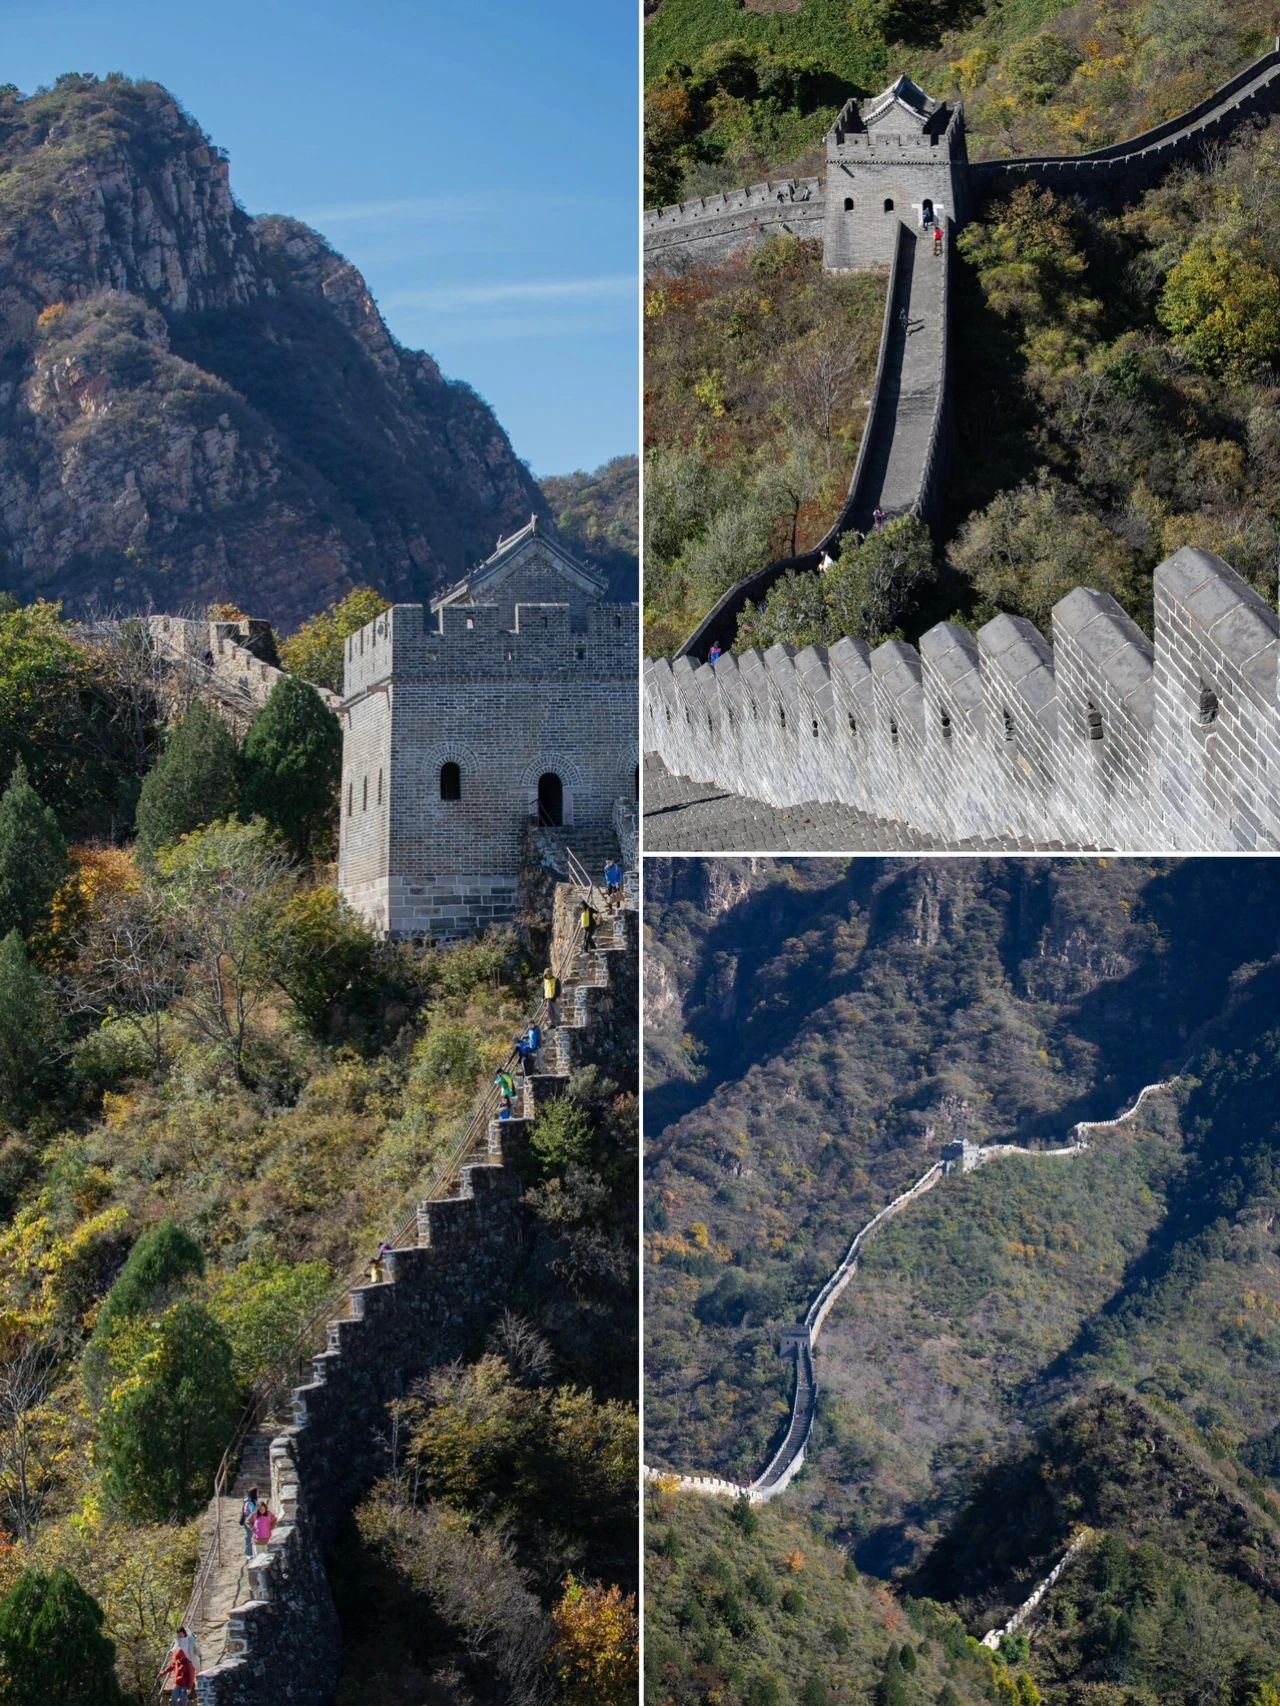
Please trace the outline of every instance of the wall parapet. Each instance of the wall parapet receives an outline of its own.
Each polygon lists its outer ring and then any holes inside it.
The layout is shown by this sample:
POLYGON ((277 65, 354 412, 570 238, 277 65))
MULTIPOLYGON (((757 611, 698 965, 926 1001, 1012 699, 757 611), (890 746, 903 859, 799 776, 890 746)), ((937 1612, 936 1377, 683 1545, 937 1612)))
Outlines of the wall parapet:
MULTIPOLYGON (((554 899, 552 963, 561 976, 562 990, 554 1026, 542 1002, 533 1015, 544 1031, 537 1073, 521 1081, 522 1098, 512 1119, 496 1118, 496 1091, 486 1089, 468 1127, 410 1215, 381 1250, 379 1275, 348 1283, 346 1315, 332 1297, 314 1323, 306 1375, 287 1395, 293 1422, 272 1432, 270 1448, 271 1503, 279 1521, 268 1545, 247 1565, 248 1595, 222 1614, 226 1596, 211 1593, 204 1566, 185 1620, 214 1649, 202 1608, 209 1605, 224 1631, 221 1657, 198 1676, 201 1706, 260 1706, 285 1699, 297 1706, 328 1706, 338 1684, 341 1636, 326 1573, 326 1559, 340 1539, 343 1521, 386 1465, 386 1407, 432 1367, 474 1353, 514 1282, 529 1234, 523 1200, 529 1125, 542 1099, 559 1095, 572 1070, 595 1061, 620 1076, 633 1070, 637 1026, 638 931, 634 914, 625 907, 599 926, 592 950, 584 949, 578 915, 583 890, 574 883, 558 885, 554 899)), ((215 1495, 210 1515, 215 1534, 233 1501, 215 1495)), ((240 1560, 227 1560, 234 1586, 240 1560)))
POLYGON ((1053 608, 1053 646, 1025 619, 999 615, 974 634, 950 621, 936 625, 915 646, 891 641, 873 650, 854 637, 826 646, 726 653, 714 667, 686 657, 645 661, 644 742, 672 771, 780 806, 835 801, 909 825, 945 845, 1006 836, 1132 852, 1280 849, 1280 717, 1277 713, 1277 617, 1270 607, 1219 557, 1187 546, 1155 570, 1155 646, 1109 595, 1079 587, 1053 608))

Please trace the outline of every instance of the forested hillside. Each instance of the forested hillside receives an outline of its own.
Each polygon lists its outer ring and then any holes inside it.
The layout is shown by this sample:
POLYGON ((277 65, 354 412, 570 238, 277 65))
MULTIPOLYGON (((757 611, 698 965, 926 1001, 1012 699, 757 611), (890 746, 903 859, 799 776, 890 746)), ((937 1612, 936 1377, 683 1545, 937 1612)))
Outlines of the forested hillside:
MULTIPOLYGON (((848 549, 834 587, 802 577, 782 583, 748 631, 753 644, 827 642, 851 631, 874 643, 897 634, 912 640, 943 616, 978 624, 1004 609, 1046 626, 1054 602, 1080 583, 1108 592, 1150 633, 1153 568, 1185 544, 1217 552, 1273 603, 1280 552, 1275 405, 1280 353, 1280 274, 1265 235, 1276 214, 1276 128, 1247 125, 1197 167, 1183 166, 1126 207, 1102 211, 1030 186, 985 203, 960 235, 952 312, 957 448, 931 540, 898 540, 887 564, 848 549)), ((1077 151, 1119 140, 1191 106, 1273 43, 1274 21, 1250 0, 1209 11, 1170 0, 1087 0, 1082 4, 843 6, 808 0, 794 7, 739 7, 730 0, 666 0, 647 28, 650 185, 658 198, 820 166, 817 143, 844 97, 878 90, 898 70, 916 77, 933 95, 964 103, 971 157, 1077 151)), ((702 615, 726 587, 771 555, 746 538, 733 564, 716 560, 714 546, 733 516, 763 508, 776 547, 790 508, 740 457, 759 407, 735 411, 732 397, 700 436, 705 499, 675 543, 654 550, 660 575, 688 583, 688 605, 702 615)), ((689 452, 665 423, 662 397, 697 397, 718 348, 714 325, 674 365, 651 333, 649 453, 658 484, 689 452)), ((768 386, 767 416, 784 407, 786 352, 768 386)), ((799 537, 811 546, 837 511, 828 504, 799 537)), ((795 480, 818 482, 823 465, 809 450, 795 480)), ((684 291, 706 290, 698 271, 681 281, 684 291)), ((845 410, 844 427, 857 435, 858 411, 845 410)), ((728 264, 740 293, 746 263, 728 264)))
POLYGON ((1280 1582, 1255 1560, 1274 1546, 1280 1503, 1273 1397, 1280 1333, 1276 1072, 1280 1067, 1274 881, 1264 862, 837 861, 662 863, 650 881, 647 1076, 647 1460, 654 1465, 752 1479, 781 1435, 790 1405, 790 1366, 775 1355, 778 1326, 798 1318, 857 1228, 936 1156, 946 1138, 1062 1144, 1078 1119, 1107 1119, 1158 1078, 1179 1081, 1077 1156, 1008 1157, 944 1182, 878 1233, 824 1328, 816 1359, 820 1407, 805 1471, 779 1502, 881 1579, 912 1570, 911 1591, 958 1604, 973 1635, 1000 1623, 1084 1524, 1100 1535, 1049 1600, 1051 1638, 1033 1640, 1029 1668, 1037 1688, 1065 1704, 1077 1684, 1124 1683, 1126 1700, 1201 1698, 1159 1665, 1158 1630, 1184 1596, 1223 1619, 1215 1672, 1227 1701, 1252 1701, 1259 1677, 1280 1675, 1280 1582), (1206 1511, 1229 1495, 1260 1536, 1244 1541, 1237 1522, 1173 1521, 1165 1507, 1171 1474, 1133 1477, 1152 1438, 1206 1511), (1013 1488, 1026 1452, 1042 1465, 1051 1514, 1013 1488), (1105 1606, 1136 1619, 1144 1592, 1152 1609, 1141 1635, 1120 1635, 1105 1606), (1067 1438, 1080 1461, 1080 1486, 1064 1481, 1067 1438))
MULTIPOLYGON (((456 1140, 540 992, 545 940, 497 930, 447 949, 379 942, 333 887, 341 734, 336 719, 299 675, 283 679, 242 740, 204 703, 163 694, 144 636, 134 624, 77 629, 49 604, 0 606, 0 1699, 17 1702, 148 1700, 194 1581, 197 1519, 249 1392, 297 1358, 296 1340, 404 1219, 456 1140)), ((571 1698, 586 1672, 602 1680, 600 1700, 627 1699, 635 1660, 635 1098, 632 1084, 583 1068, 532 1125, 528 1269, 474 1360, 442 1370, 386 1424, 399 1442, 383 1483, 344 1538, 337 1592, 348 1654, 341 1699, 422 1688, 451 1703, 571 1698)), ((330 610, 299 660, 321 677, 344 613, 330 610)))

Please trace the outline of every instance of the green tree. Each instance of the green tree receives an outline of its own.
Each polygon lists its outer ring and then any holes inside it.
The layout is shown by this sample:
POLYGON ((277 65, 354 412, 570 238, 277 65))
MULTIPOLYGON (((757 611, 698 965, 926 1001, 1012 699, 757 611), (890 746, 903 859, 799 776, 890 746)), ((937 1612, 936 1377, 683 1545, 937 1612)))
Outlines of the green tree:
POLYGON ((324 1036, 329 1017, 345 995, 368 995, 375 981, 378 945, 372 932, 334 887, 323 885, 302 889, 287 903, 282 914, 277 981, 293 1003, 301 1020, 314 1035, 324 1036))
POLYGON ((291 675, 278 683, 249 731, 243 750, 245 810, 275 827, 300 857, 306 857, 319 842, 326 851, 332 844, 342 760, 342 733, 337 719, 309 684, 291 675))
POLYGON ((48 1573, 34 1567, 25 1570, 0 1602, 0 1700, 7 1706, 120 1706, 125 1701, 115 1675, 115 1645, 103 1632, 103 1611, 67 1570, 59 1567, 48 1573))
POLYGON ((300 627, 280 648, 281 659, 288 670, 303 680, 337 693, 342 693, 345 641, 390 606, 388 601, 371 587, 359 587, 300 627))
POLYGON ((225 1056, 242 1082, 247 1082, 246 1052, 255 1015, 270 990, 277 984, 289 941, 287 911, 298 884, 297 872, 287 854, 277 846, 270 830, 260 823, 242 824, 233 818, 187 835, 157 856, 158 883, 173 926, 185 978, 175 1005, 202 1039, 225 1056))
POLYGON ((186 834, 234 813, 239 803, 241 784, 240 756, 234 737, 219 717, 204 705, 197 702, 170 732, 161 755, 143 781, 137 809, 138 844, 144 856, 153 857, 161 848, 171 846, 186 834))
POLYGON ((590 1120, 579 1104, 570 1097, 563 1096, 543 1104, 534 1123, 530 1137, 530 1149, 545 1174, 560 1174, 572 1165, 584 1166, 590 1158, 593 1134, 590 1120))
POLYGON ((51 900, 69 870, 67 846, 53 811, 43 803, 29 780, 25 764, 19 758, 4 794, 0 798, 0 934, 16 929, 27 938, 45 917, 51 900))
POLYGON ((111 1360, 111 1339, 124 1321, 161 1311, 193 1281, 204 1277, 206 1257, 197 1241, 171 1218, 151 1227, 138 1238, 100 1308, 95 1327, 82 1360, 82 1378, 92 1402, 99 1403, 111 1360))
POLYGON ((112 1339, 112 1384, 97 1423, 104 1501, 114 1513, 137 1520, 187 1519, 206 1504, 212 1479, 238 1415, 239 1398, 231 1347, 225 1332, 202 1302, 180 1298, 156 1320, 121 1323, 112 1339))
POLYGON ((1064 483, 1047 476, 1000 494, 983 510, 970 516, 950 548, 950 563, 971 582, 985 606, 984 617, 1002 611, 1029 618, 1048 637, 1054 604, 1081 584, 1112 595, 1136 619, 1149 619, 1133 549, 1085 506, 1078 493, 1064 483))
POLYGON ((0 1114, 16 1120, 28 1114, 38 1105, 63 1038, 63 1028, 51 991, 45 979, 31 963, 24 940, 17 930, 11 930, 0 942, 0 1114))
POLYGON ((1157 306, 1157 315, 1177 344, 1201 369, 1243 379, 1280 362, 1280 276, 1262 259, 1255 242, 1246 253, 1220 242, 1197 241, 1171 270, 1157 306))

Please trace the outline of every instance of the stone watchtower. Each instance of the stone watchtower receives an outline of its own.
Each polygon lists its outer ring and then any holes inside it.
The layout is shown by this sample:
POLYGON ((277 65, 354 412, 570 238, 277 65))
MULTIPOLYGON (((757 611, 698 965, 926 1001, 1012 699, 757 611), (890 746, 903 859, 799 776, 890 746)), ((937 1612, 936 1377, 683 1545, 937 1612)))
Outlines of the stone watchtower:
POLYGON ((900 221, 920 228, 936 219, 963 223, 967 209, 967 158, 962 110, 930 97, 909 78, 902 76, 875 98, 848 101, 826 137, 824 268, 829 271, 864 270, 892 263, 900 221))
POLYGON ((603 603, 605 583, 539 530, 536 518, 457 585, 425 607, 397 604, 347 641, 341 714, 344 735, 338 887, 375 929, 392 937, 451 937, 514 917, 527 828, 532 824, 563 827, 565 840, 595 854, 612 833, 615 802, 636 799, 638 607, 603 603))

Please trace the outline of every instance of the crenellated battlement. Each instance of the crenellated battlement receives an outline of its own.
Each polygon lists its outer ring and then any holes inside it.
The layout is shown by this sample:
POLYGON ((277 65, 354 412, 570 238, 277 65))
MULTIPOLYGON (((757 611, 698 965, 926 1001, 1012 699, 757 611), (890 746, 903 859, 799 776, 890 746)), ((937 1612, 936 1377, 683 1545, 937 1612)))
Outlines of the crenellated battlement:
POLYGON ((910 825, 946 845, 998 836, 1127 851, 1250 850, 1280 848, 1280 710, 1277 705, 1277 616, 1219 557, 1186 547, 1156 570, 1154 645, 1108 595, 1080 587, 1054 607, 1051 643, 1026 619, 1000 614, 975 634, 952 622, 936 625, 915 645, 890 641, 873 650, 853 637, 829 647, 726 653, 714 667, 686 657, 645 662, 644 739, 672 771, 780 806, 835 801, 910 825))
MULTIPOLYGON (((338 1683, 342 1641, 325 1568, 348 1516, 386 1465, 387 1406, 433 1367, 473 1354, 518 1281, 530 1233, 523 1199, 529 1130, 541 1104, 561 1093, 572 1069, 595 1062, 622 1081, 635 1074, 638 1031, 638 922, 631 903, 599 925, 594 949, 584 953, 576 921, 582 893, 576 885, 559 885, 553 907, 552 963, 561 975, 562 991, 554 1027, 541 1005, 534 1016, 544 1030, 538 1073, 522 1082, 515 1118, 496 1118, 496 1095, 487 1090, 463 1138, 384 1249, 381 1274, 353 1283, 327 1321, 318 1320, 302 1380, 287 1391, 288 1423, 258 1430, 268 1443, 271 1506, 279 1521, 270 1542, 255 1558, 241 1565, 237 1491, 215 1498, 205 1525, 206 1536, 229 1535, 220 1555, 206 1551, 199 1584, 185 1620, 200 1636, 207 1663, 199 1678, 200 1706, 262 1706, 285 1699, 297 1706, 328 1706, 338 1683)), ((250 1433, 238 1446, 247 1458, 256 1438, 250 1433)))

